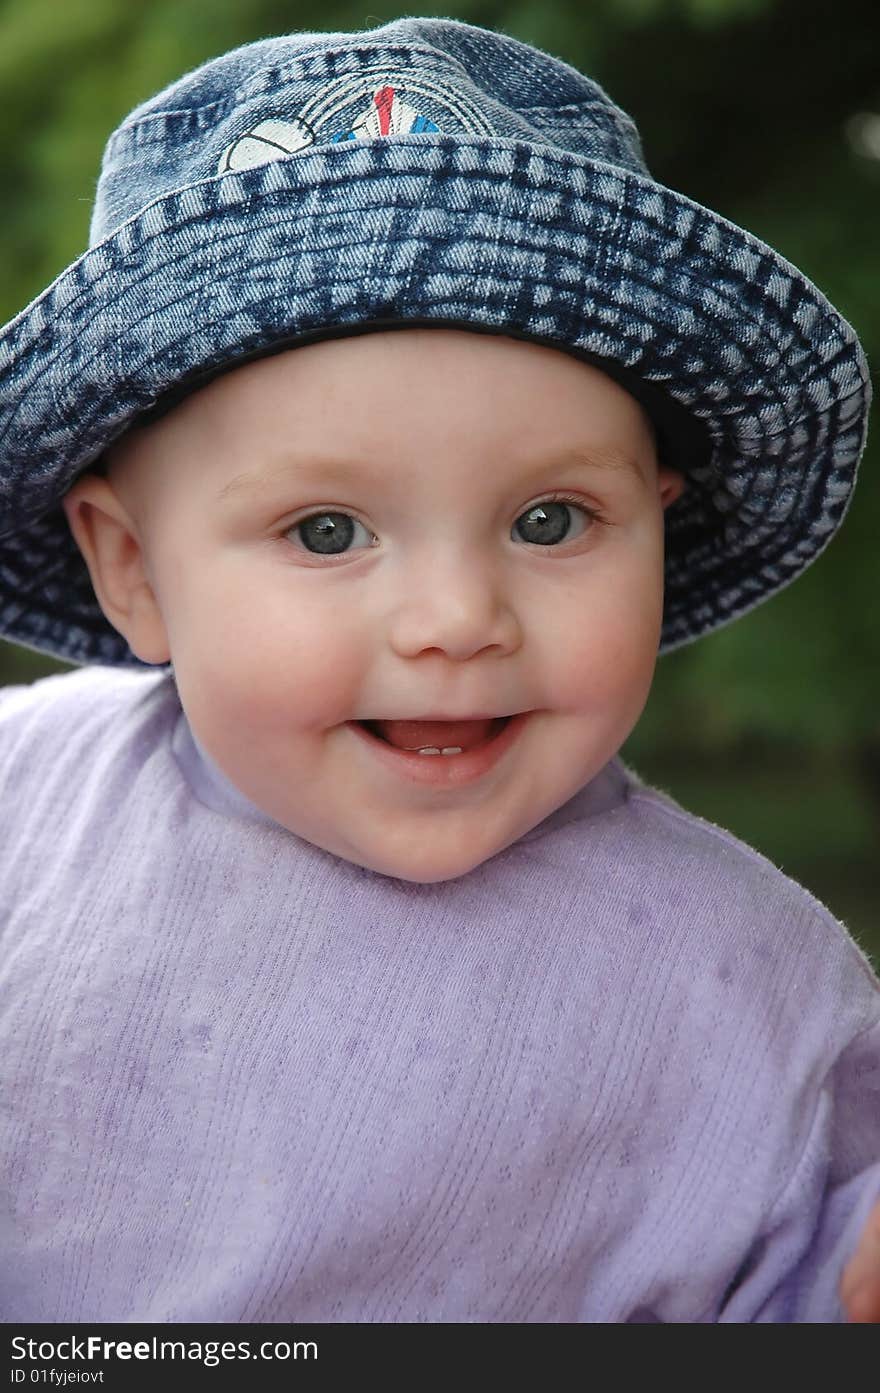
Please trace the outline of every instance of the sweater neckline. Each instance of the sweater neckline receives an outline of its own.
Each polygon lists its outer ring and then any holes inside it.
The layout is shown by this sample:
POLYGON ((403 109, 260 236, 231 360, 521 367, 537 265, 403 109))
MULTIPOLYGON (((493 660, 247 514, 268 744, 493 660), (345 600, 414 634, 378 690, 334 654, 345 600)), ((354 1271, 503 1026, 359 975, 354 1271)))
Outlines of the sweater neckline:
POLYGON ((172 733, 172 750, 183 775, 195 797, 206 806, 221 814, 264 825, 277 827, 281 825, 245 796, 229 779, 203 747, 192 730, 182 706, 172 733))

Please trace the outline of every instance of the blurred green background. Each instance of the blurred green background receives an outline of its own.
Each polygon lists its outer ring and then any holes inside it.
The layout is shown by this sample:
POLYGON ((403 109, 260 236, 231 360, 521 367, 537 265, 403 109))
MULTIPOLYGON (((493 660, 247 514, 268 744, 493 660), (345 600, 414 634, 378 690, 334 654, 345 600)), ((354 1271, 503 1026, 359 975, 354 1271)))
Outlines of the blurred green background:
MULTIPOLYGON (((282 32, 366 28, 406 13, 444 15, 496 28, 560 56, 599 80, 640 127, 648 165, 661 181, 708 205, 768 241, 812 278, 858 330, 872 366, 880 362, 880 10, 876 0, 532 0, 398 7, 268 0, 0 0, 0 158, 5 199, 0 236, 0 319, 10 318, 84 249, 103 142, 128 110, 188 69, 240 43, 282 32)), ((640 774, 697 813, 734 831, 824 901, 880 965, 877 862, 880 849, 880 718, 877 711, 880 488, 876 441, 870 441, 849 515, 831 547, 795 584, 728 628, 661 659, 648 708, 622 753, 640 774)), ((0 642, 0 683, 29 681, 65 666, 21 647, 0 642)))

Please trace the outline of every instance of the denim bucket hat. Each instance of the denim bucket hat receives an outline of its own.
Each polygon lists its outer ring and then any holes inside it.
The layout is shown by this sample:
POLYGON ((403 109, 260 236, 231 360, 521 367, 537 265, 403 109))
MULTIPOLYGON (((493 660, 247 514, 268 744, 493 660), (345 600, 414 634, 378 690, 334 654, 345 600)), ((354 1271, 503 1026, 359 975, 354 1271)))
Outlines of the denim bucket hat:
POLYGON ((498 333, 545 343, 600 365, 638 397, 655 422, 665 460, 686 472, 686 491, 666 510, 666 569, 661 654, 730 622, 791 582, 825 547, 845 516, 865 440, 870 389, 866 362, 854 331, 810 282, 772 249, 722 217, 653 180, 645 165, 636 127, 598 85, 565 63, 518 40, 454 20, 407 17, 356 33, 298 33, 245 45, 191 72, 133 111, 110 137, 105 151, 87 250, 0 333, 0 635, 70 662, 146 667, 103 616, 59 501, 73 482, 128 427, 243 360, 331 335, 420 323, 498 333))

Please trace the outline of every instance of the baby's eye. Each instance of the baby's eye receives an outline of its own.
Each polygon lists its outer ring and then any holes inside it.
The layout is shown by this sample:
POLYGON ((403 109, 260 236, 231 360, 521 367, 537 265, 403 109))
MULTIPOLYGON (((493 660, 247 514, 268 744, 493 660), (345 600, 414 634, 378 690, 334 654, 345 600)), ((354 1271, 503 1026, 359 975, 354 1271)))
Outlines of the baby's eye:
POLYGON ((369 537, 373 536, 358 520, 343 512, 337 511, 330 511, 311 515, 294 524, 286 531, 285 536, 301 530, 306 549, 316 554, 339 555, 352 538, 355 528, 359 528, 369 537))
POLYGON ((563 541, 570 541, 566 516, 571 517, 573 510, 582 514, 591 521, 598 518, 598 513, 573 499, 552 498, 533 505, 516 520, 515 529, 525 541, 540 545, 553 545, 563 541))
MULTIPOLYGON (((590 521, 598 520, 597 512, 572 499, 554 498, 531 505, 517 520, 512 531, 525 541, 537 545, 550 546, 573 539, 569 534, 571 518, 577 511, 590 521)), ((305 549, 313 554, 340 555, 347 550, 357 527, 371 540, 377 540, 361 522, 342 511, 327 511, 309 516, 286 528, 285 536, 299 532, 305 549)))

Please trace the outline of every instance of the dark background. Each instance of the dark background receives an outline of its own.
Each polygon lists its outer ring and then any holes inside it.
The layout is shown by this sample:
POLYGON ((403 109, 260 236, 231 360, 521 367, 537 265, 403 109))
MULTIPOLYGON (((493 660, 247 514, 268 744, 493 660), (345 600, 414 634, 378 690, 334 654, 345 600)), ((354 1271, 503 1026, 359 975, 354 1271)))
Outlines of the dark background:
MULTIPOLYGON (((504 31, 562 57, 600 81, 640 127, 648 165, 660 180, 732 219, 771 244, 815 281, 859 332, 872 366, 880 362, 880 7, 875 0, 561 0, 556 3, 449 3, 439 8, 240 0, 0 0, 0 184, 4 191, 0 239, 0 319, 8 320, 84 249, 102 149, 108 134, 131 108, 183 72, 237 44, 292 30, 364 29, 406 13, 446 15, 504 31)), ((850 512, 830 548, 793 585, 726 629, 660 659, 648 708, 622 753, 640 774, 697 813, 732 830, 821 898, 880 963, 877 860, 880 849, 880 718, 878 714, 880 469, 875 440, 870 440, 850 512)), ((0 682, 28 682, 65 665, 0 640, 0 682)))

